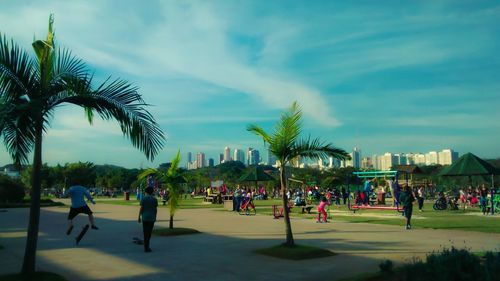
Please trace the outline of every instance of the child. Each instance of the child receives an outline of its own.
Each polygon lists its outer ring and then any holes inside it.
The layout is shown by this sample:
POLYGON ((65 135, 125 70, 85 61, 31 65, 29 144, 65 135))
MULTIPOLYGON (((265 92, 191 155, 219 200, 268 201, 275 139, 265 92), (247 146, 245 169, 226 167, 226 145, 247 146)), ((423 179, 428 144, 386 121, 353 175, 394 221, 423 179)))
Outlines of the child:
POLYGON ((140 204, 141 206, 138 221, 140 224, 142 216, 143 231, 144 241, 144 246, 145 252, 151 252, 150 244, 150 240, 155 221, 156 221, 158 203, 156 198, 152 195, 154 190, 153 187, 147 187, 145 190, 146 195, 141 200, 140 204))
POLYGON ((318 214, 317 223, 321 223, 321 214, 323 214, 325 224, 327 221, 328 223, 327 218, 327 214, 325 210, 325 206, 327 205, 331 205, 331 203, 324 197, 322 197, 319 205, 318 206, 318 214))

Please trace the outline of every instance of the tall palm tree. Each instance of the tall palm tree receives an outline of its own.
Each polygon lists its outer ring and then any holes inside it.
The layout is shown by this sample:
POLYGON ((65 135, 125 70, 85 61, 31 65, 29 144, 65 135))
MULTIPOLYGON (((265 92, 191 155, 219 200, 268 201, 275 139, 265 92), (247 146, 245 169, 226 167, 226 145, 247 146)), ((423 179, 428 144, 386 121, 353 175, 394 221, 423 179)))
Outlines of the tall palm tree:
POLYGON ((26 246, 22 270, 23 274, 35 271, 36 253, 40 212, 40 197, 42 154, 42 139, 49 127, 56 108, 64 104, 73 104, 83 107, 90 125, 96 112, 104 120, 114 119, 118 122, 124 135, 131 140, 132 144, 145 153, 146 157, 152 160, 163 146, 165 138, 161 130, 151 114, 146 109, 146 104, 138 92, 138 88, 121 79, 107 80, 96 87, 93 86, 93 77, 83 62, 72 55, 69 50, 55 48, 53 25, 53 15, 50 15, 47 40, 36 40, 32 45, 37 57, 33 58, 12 41, 9 43, 5 36, 0 36, 0 135, 14 162, 18 164, 28 162, 29 153, 33 151, 33 163, 31 204, 26 246))
POLYGON ((183 176, 179 174, 180 154, 180 149, 176 155, 173 159, 169 168, 166 172, 156 169, 150 168, 141 173, 138 177, 139 180, 144 180, 151 176, 155 176, 157 180, 161 183, 166 184, 169 194, 168 202, 169 208, 170 217, 169 228, 173 230, 173 220, 175 213, 179 207, 180 194, 181 188, 180 184, 186 182, 183 176))
POLYGON ((288 110, 282 113, 280 121, 276 123, 273 133, 269 134, 260 127, 256 125, 248 125, 247 130, 263 138, 264 142, 269 146, 269 151, 276 156, 280 164, 279 168, 284 216, 286 231, 286 240, 285 245, 289 246, 293 246, 294 242, 289 215, 287 192, 287 180, 285 174, 285 168, 291 161, 300 157, 315 159, 323 159, 329 156, 341 159, 346 159, 350 156, 343 150, 335 147, 330 143, 326 144, 317 138, 315 139, 308 138, 304 139, 299 139, 302 129, 301 119, 302 113, 298 104, 295 101, 288 110))

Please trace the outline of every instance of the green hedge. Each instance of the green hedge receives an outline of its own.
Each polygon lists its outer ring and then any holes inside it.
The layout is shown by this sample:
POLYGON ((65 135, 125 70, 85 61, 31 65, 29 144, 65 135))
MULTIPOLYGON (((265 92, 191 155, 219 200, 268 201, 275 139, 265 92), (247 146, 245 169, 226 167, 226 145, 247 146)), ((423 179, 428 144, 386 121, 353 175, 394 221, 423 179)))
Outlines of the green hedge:
POLYGON ((17 203, 22 201, 25 195, 25 187, 19 182, 12 179, 7 176, 2 175, 0 178, 0 203, 17 203))
POLYGON ((387 261, 380 264, 381 276, 373 278, 369 278, 366 280, 381 280, 380 277, 384 277, 384 280, 425 281, 474 281, 478 280, 485 281, 495 281, 500 280, 500 253, 487 252, 482 258, 474 254, 465 249, 460 249, 453 248, 445 249, 440 252, 428 255, 425 262, 419 261, 409 264, 397 269, 393 273, 392 262, 387 261))

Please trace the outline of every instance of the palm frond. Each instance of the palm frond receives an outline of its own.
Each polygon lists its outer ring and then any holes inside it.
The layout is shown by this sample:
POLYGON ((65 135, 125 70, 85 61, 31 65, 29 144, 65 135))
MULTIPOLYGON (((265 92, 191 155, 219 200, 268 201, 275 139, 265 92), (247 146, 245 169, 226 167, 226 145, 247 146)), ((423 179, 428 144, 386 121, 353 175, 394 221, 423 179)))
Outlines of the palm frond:
MULTIPOLYGON (((100 117, 106 120, 114 119, 119 123, 123 133, 126 137, 130 139, 133 145, 145 153, 146 157, 151 160, 156 156, 163 146, 165 140, 165 136, 152 116, 146 109, 147 104, 142 99, 138 93, 137 88, 125 81, 117 79, 111 82, 105 82, 99 86, 96 90, 91 90, 91 79, 85 80, 74 78, 66 79, 66 87, 65 91, 51 97, 50 106, 54 107, 62 103, 70 103, 84 107, 87 111, 91 110, 96 112, 100 117)), ((91 118, 92 114, 87 116, 91 118)))
POLYGON ((152 168, 149 168, 140 173, 137 177, 138 180, 142 180, 147 178, 148 176, 152 175, 156 175, 160 172, 156 169, 152 168))
POLYGON ((302 113, 298 105, 295 101, 289 109, 281 114, 280 121, 276 125, 275 130, 273 135, 273 139, 277 142, 276 145, 279 146, 281 151, 288 151, 290 144, 294 143, 301 134, 301 121, 302 113))
POLYGON ((30 57, 28 53, 24 51, 16 44, 12 41, 9 43, 5 36, 0 35, 0 95, 7 101, 19 99, 22 96, 27 95, 31 97, 31 93, 36 89, 36 85, 37 79, 35 63, 30 57))
POLYGON ((324 159, 328 157, 331 157, 343 160, 349 159, 350 157, 347 152, 342 149, 333 146, 333 144, 329 143, 322 142, 319 138, 311 139, 310 137, 306 139, 298 140, 293 146, 290 154, 288 159, 292 159, 298 156, 308 158, 315 160, 320 159, 324 159))
POLYGON ((173 158, 170 166, 167 173, 169 177, 174 177, 176 176, 178 171, 178 167, 180 163, 181 159, 180 155, 180 151, 179 149, 175 157, 173 158))
POLYGON ((81 79, 87 78, 88 74, 88 70, 86 64, 80 59, 72 55, 71 51, 68 49, 58 49, 55 55, 54 74, 51 80, 56 83, 65 78, 69 77, 73 77, 81 79))
POLYGON ((28 106, 13 106, 10 104, 0 103, 0 137, 3 138, 3 141, 8 152, 16 164, 26 164, 29 162, 28 157, 33 148, 35 139, 34 124, 30 114, 26 111, 30 111, 28 106))
POLYGON ((267 143, 271 143, 272 141, 272 140, 268 133, 264 131, 261 127, 253 124, 247 126, 247 131, 251 132, 257 135, 258 136, 262 137, 264 142, 267 143))

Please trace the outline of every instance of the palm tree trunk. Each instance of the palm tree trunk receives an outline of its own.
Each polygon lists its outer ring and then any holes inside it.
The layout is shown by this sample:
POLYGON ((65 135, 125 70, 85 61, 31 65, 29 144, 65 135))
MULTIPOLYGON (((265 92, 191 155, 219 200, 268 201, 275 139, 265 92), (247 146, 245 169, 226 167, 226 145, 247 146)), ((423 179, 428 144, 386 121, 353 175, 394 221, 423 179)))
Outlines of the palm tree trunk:
POLYGON ((172 229, 173 229, 173 217, 175 216, 171 215, 170 214, 169 228, 172 229))
POLYGON ((29 223, 28 227, 26 244, 24 258, 21 272, 27 274, 35 272, 36 258, 36 254, 38 235, 39 228, 40 210, 41 177, 42 155, 42 124, 38 122, 35 129, 35 143, 33 164, 31 198, 29 223))
POLYGON ((286 181, 285 168, 282 166, 280 169, 280 177, 282 193, 282 199, 284 211, 284 218, 286 229, 286 240, 285 245, 290 246, 294 246, 294 240, 291 225, 289 213, 288 200, 286 193, 287 193, 287 186, 286 181))

